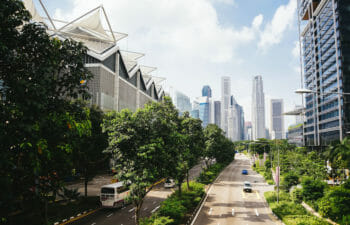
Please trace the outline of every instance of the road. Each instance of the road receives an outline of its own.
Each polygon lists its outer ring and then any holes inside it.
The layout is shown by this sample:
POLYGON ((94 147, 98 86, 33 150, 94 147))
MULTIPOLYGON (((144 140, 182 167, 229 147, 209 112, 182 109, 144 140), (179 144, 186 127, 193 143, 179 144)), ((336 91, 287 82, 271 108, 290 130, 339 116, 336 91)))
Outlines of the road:
MULTIPOLYGON (((126 207, 121 209, 101 209, 94 213, 73 222, 69 223, 69 225, 135 225, 134 208, 131 204, 126 207)), ((171 193, 173 193, 174 189, 167 189, 163 187, 163 183, 153 188, 147 195, 141 209, 141 217, 148 217, 159 208, 161 202, 165 200, 171 193)), ((189 174, 191 180, 195 179, 200 173, 202 169, 200 164, 191 169, 189 174)), ((96 182, 92 182, 92 186, 93 192, 89 192, 90 194, 97 193, 96 189, 98 185, 100 187, 104 184, 97 180, 96 178, 96 182)), ((110 180, 100 177, 102 178, 98 179, 108 183, 110 180)), ((82 190, 82 187, 75 186, 82 190)))
POLYGON ((263 196, 263 192, 273 190, 273 185, 267 185, 264 181, 261 175, 250 169, 250 163, 248 158, 242 154, 236 154, 235 160, 223 171, 215 182, 208 191, 208 197, 200 211, 194 223, 196 225, 230 225, 234 224, 241 225, 258 225, 263 224, 265 225, 280 224, 273 216, 263 196), (243 193, 243 181, 250 181, 253 187, 253 193, 243 193), (248 175, 241 175, 241 169, 248 169, 248 175))

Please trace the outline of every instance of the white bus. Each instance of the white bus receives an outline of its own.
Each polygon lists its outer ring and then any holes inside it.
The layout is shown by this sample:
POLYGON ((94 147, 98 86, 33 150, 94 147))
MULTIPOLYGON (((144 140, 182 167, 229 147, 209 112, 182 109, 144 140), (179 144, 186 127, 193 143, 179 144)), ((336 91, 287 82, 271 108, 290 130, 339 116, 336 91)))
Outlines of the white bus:
POLYGON ((102 207, 106 207, 111 208, 121 207, 125 205, 125 198, 129 195, 129 191, 127 187, 123 185, 123 182, 118 182, 116 183, 109 184, 101 187, 100 199, 102 207))

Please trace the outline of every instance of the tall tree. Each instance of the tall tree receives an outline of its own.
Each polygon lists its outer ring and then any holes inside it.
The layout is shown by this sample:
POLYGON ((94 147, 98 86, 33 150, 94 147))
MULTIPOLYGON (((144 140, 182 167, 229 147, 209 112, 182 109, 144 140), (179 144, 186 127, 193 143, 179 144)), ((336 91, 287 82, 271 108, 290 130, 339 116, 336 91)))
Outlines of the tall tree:
POLYGON ((82 135, 89 132, 89 122, 87 117, 80 118, 73 116, 71 109, 80 106, 71 104, 69 99, 80 97, 88 98, 87 86, 81 84, 81 80, 89 80, 92 76, 84 66, 83 59, 87 49, 80 44, 69 40, 62 41, 49 36, 43 25, 29 23, 30 15, 24 8, 22 1, 16 0, 3 0, 0 5, 0 79, 2 83, 0 106, 0 147, 1 151, 0 158, 0 185, 8 192, 0 194, 1 200, 1 217, 6 218, 10 211, 17 210, 17 203, 22 203, 28 200, 38 201, 46 206, 48 193, 55 192, 58 187, 55 176, 59 180, 66 174, 71 166, 70 155, 73 149, 74 141, 70 137, 76 134, 82 135))

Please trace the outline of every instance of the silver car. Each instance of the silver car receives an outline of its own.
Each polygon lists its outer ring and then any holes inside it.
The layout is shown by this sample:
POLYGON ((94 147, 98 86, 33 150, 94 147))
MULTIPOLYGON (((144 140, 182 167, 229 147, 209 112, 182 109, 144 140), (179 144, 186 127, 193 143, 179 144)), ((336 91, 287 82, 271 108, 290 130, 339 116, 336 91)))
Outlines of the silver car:
POLYGON ((246 192, 252 192, 252 186, 250 182, 246 181, 244 182, 243 191, 246 192))

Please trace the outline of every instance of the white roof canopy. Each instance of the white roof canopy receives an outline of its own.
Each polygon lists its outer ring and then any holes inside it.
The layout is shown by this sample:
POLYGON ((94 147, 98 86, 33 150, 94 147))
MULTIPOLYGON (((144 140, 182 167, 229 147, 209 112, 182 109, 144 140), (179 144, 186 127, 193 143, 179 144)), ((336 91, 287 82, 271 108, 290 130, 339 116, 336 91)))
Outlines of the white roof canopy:
POLYGON ((37 22, 41 22, 44 23, 44 20, 43 19, 38 12, 32 0, 23 0, 23 1, 25 8, 29 11, 32 16, 32 20, 37 22))
POLYGON ((149 74, 157 69, 156 67, 144 66, 141 65, 140 68, 143 75, 149 75, 149 74))

